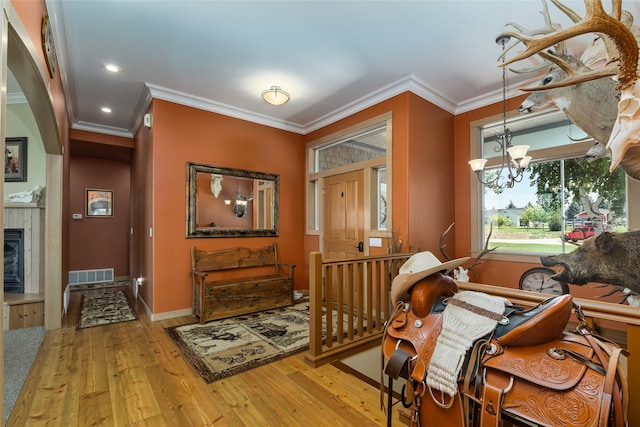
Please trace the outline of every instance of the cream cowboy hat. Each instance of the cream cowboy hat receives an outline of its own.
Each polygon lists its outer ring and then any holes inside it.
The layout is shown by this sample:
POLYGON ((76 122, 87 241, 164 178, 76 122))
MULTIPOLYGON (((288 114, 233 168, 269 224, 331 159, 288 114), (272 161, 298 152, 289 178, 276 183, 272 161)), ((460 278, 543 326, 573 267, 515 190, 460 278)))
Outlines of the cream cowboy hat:
POLYGON ((391 286, 391 298, 394 306, 398 300, 408 301, 408 290, 419 281, 438 271, 447 274, 457 267, 469 260, 470 257, 460 258, 442 263, 430 251, 425 251, 414 254, 399 268, 399 273, 394 279, 391 286))

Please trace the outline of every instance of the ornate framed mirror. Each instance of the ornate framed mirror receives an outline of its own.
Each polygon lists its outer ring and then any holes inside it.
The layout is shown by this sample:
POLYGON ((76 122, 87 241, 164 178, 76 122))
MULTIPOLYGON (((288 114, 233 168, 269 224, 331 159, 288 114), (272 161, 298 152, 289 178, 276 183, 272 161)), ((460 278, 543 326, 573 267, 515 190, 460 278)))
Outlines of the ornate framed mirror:
POLYGON ((226 237, 253 237, 278 236, 279 175, 238 169, 187 162, 187 238, 226 237))

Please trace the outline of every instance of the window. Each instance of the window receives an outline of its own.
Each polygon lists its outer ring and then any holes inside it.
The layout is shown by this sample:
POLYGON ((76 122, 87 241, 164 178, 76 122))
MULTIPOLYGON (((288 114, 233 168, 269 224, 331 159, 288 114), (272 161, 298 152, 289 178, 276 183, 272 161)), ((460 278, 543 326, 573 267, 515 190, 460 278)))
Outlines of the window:
POLYGON ((374 169, 375 182, 377 183, 377 199, 376 197, 377 204, 372 211, 376 216, 375 220, 371 223, 377 223, 377 230, 387 230, 387 207, 388 209, 387 196, 386 171, 386 167, 382 167, 380 168, 374 169))
MULTIPOLYGON (((476 191, 472 193, 472 211, 476 217, 472 231, 473 235, 472 252, 480 251, 489 236, 489 248, 498 248, 491 254, 501 254, 507 256, 529 256, 539 258, 539 254, 570 252, 577 247, 570 243, 585 239, 589 227, 596 233, 603 231, 626 231, 628 227, 627 199, 629 195, 626 174, 619 167, 613 174, 609 174, 609 158, 589 162, 583 158, 587 150, 592 147, 593 141, 586 141, 584 132, 567 120, 563 113, 556 112, 532 117, 522 116, 508 125, 513 132, 513 145, 525 144, 530 146, 529 153, 533 158, 521 181, 510 189, 502 189, 481 185, 477 180, 473 180, 476 191)), ((472 158, 482 156, 489 159, 484 173, 486 177, 499 172, 501 155, 493 150, 496 145, 495 134, 501 131, 501 123, 480 122, 472 124, 472 158)))

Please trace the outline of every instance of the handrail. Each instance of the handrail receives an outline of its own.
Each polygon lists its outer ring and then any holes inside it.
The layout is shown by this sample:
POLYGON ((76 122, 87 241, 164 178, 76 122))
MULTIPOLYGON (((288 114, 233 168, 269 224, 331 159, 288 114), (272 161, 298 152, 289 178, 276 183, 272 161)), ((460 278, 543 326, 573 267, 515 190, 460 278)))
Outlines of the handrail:
MULTIPOLYGON (((608 320, 623 323, 630 325, 640 325, 640 308, 626 305, 580 298, 573 298, 573 301, 580 306, 582 311, 585 316, 604 320, 608 320)), ((468 282, 457 282, 459 290, 469 290, 487 293, 492 295, 504 297, 510 300, 512 303, 522 305, 535 305, 549 298, 551 296, 535 292, 497 286, 468 282)))

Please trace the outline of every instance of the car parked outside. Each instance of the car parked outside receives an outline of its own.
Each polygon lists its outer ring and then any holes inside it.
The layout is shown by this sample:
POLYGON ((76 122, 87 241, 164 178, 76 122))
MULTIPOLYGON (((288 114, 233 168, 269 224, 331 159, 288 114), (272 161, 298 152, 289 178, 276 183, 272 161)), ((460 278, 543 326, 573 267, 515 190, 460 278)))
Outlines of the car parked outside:
POLYGON ((587 238, 595 235, 595 230, 593 226, 584 226, 580 227, 576 227, 570 232, 565 233, 564 238, 566 240, 570 240, 576 242, 579 240, 583 240, 587 238))

